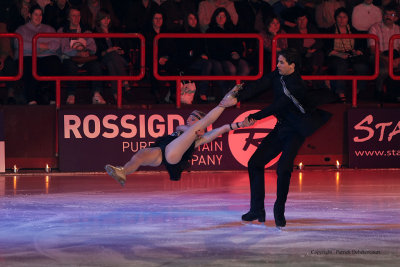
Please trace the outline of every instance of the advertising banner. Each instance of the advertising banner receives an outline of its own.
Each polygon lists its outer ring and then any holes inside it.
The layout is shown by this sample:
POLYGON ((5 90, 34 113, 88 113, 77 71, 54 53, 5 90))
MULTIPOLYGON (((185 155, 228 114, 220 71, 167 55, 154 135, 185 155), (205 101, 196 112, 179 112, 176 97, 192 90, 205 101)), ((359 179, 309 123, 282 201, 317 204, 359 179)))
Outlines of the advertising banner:
POLYGON ((349 155, 349 167, 354 168, 400 168, 400 108, 388 109, 357 109, 352 109, 348 111, 349 155))
MULTIPOLYGON (((167 110, 60 110, 59 115, 59 169, 64 172, 73 171, 103 171, 106 164, 123 165, 139 150, 150 146, 156 138, 174 132, 176 127, 186 123, 186 119, 192 110, 187 109, 177 110, 167 110)), ((199 146, 195 151, 191 161, 192 165, 191 170, 233 170, 245 169, 249 159, 262 139, 269 133, 276 123, 276 118, 271 116, 248 128, 238 129, 222 135, 210 143, 199 146)), ((259 111, 255 110, 245 111, 233 108, 225 110, 218 120, 207 129, 210 130, 228 123, 243 121, 249 114, 259 111)), ((138 170, 154 170, 154 168, 142 167, 138 170)), ((278 159, 274 159, 267 167, 274 165, 278 159)), ((164 170, 163 165, 155 169, 164 170)))

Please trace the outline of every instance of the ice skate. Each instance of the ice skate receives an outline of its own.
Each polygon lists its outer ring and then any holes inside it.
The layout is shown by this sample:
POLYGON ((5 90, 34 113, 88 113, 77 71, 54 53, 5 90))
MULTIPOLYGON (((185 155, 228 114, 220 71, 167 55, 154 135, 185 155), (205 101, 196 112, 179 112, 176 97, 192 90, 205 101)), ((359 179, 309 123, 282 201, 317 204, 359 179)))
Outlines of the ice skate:
POLYGON ((122 185, 120 186, 124 186, 126 181, 126 175, 123 169, 123 167, 108 165, 106 165, 105 168, 106 172, 120 184, 122 185))

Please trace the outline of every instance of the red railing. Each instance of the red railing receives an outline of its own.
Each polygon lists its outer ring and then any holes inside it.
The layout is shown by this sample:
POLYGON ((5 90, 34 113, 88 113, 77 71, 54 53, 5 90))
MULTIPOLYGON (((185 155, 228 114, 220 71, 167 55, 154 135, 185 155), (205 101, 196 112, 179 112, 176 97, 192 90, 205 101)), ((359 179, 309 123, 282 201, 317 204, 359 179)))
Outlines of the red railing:
POLYGON ((394 74, 394 53, 394 43, 396 39, 400 39, 400 34, 394 34, 396 35, 392 35, 389 41, 389 76, 394 80, 400 80, 400 76, 394 74))
POLYGON ((305 38, 338 39, 347 39, 351 38, 374 39, 376 44, 375 49, 375 55, 374 74, 369 76, 365 75, 304 75, 301 77, 305 80, 352 80, 352 106, 355 107, 357 106, 357 80, 374 80, 378 77, 379 71, 379 40, 377 36, 372 34, 278 34, 273 38, 272 45, 272 58, 271 62, 273 71, 276 67, 276 54, 277 40, 285 38, 305 38))
POLYGON ((34 78, 38 80, 45 81, 56 81, 56 106, 58 110, 60 107, 61 97, 61 81, 79 81, 88 80, 105 81, 116 80, 118 81, 117 102, 117 107, 121 109, 122 103, 122 81, 128 80, 135 81, 140 80, 144 77, 145 73, 145 40, 143 35, 135 33, 131 34, 123 33, 39 33, 33 37, 32 44, 32 73, 34 78), (37 40, 40 38, 80 38, 78 37, 89 38, 138 38, 140 41, 140 71, 139 75, 135 76, 130 75, 126 76, 111 76, 113 75, 106 76, 39 76, 37 73, 37 40))
POLYGON ((176 81, 176 105, 179 109, 181 105, 180 96, 181 90, 180 85, 181 80, 235 80, 237 84, 242 80, 256 80, 261 78, 263 74, 263 41, 260 35, 256 34, 201 34, 203 33, 196 34, 180 33, 182 34, 162 33, 157 35, 154 39, 153 52, 153 74, 156 79, 164 81, 176 81), (235 38, 257 39, 259 48, 259 59, 258 74, 253 76, 200 76, 188 75, 176 76, 166 75, 160 76, 158 73, 158 43, 160 38, 196 38, 200 39, 211 38, 228 38, 232 39, 235 38))
POLYGON ((23 74, 23 40, 21 35, 13 33, 6 33, 4 34, 0 34, 0 38, 16 38, 18 41, 18 56, 19 54, 18 63, 18 72, 16 76, 0 76, 0 80, 3 81, 13 81, 20 80, 23 74))
POLYGON ((140 34, 110 33, 64 33, 39 33, 32 38, 32 74, 35 79, 45 81, 56 81, 56 116, 55 129, 56 127, 55 136, 56 134, 55 143, 55 152, 57 157, 58 155, 59 146, 58 141, 58 111, 60 107, 61 99, 61 81, 92 80, 105 81, 114 80, 118 80, 117 101, 117 107, 121 109, 122 103, 122 80, 141 80, 145 74, 145 38, 140 34), (140 42, 141 59, 140 60, 140 73, 136 76, 102 76, 39 76, 37 73, 37 40, 40 38, 80 38, 78 37, 95 38, 104 38, 108 37, 113 38, 139 38, 140 42))

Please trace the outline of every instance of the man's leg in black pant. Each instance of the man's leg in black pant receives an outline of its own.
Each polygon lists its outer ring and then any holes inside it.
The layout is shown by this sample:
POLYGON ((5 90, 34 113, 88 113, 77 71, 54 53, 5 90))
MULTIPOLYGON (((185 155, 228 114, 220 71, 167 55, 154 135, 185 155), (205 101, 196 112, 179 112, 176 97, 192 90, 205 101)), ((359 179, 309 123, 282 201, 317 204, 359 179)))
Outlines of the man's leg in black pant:
POLYGON ((262 141, 250 159, 248 164, 248 168, 250 183, 251 196, 250 207, 250 211, 247 216, 245 215, 241 218, 247 221, 256 219, 260 217, 262 212, 265 218, 264 204, 265 194, 265 186, 264 171, 265 165, 273 159, 280 153, 282 148, 278 134, 278 130, 274 129, 267 137, 265 137, 262 141))
POLYGON ((303 143, 305 139, 304 137, 296 133, 292 133, 285 136, 282 141, 283 143, 283 147, 282 154, 278 162, 277 175, 277 197, 276 201, 274 205, 274 215, 276 226, 280 226, 282 227, 286 225, 286 221, 284 215, 285 209, 285 205, 289 189, 291 175, 293 168, 294 160, 297 155, 299 149, 303 143))

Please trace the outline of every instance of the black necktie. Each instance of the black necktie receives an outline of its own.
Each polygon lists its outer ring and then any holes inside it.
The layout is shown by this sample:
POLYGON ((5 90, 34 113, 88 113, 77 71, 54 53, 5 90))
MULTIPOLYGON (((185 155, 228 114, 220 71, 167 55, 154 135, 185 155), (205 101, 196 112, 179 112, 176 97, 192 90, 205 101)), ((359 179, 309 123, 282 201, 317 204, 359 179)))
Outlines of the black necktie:
POLYGON ((304 108, 301 105, 297 99, 291 94, 287 88, 285 83, 283 79, 283 76, 281 76, 280 79, 285 95, 289 97, 298 109, 304 114, 305 112, 304 108))

